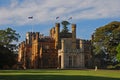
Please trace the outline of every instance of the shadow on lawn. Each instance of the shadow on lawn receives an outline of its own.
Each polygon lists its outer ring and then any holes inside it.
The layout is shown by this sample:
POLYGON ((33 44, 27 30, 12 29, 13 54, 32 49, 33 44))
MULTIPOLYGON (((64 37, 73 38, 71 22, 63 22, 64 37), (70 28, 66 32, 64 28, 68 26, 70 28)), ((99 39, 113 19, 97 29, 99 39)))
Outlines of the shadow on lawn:
POLYGON ((74 75, 76 76, 72 75, 15 75, 11 76, 10 74, 10 76, 4 75, 5 76, 0 76, 0 80, 120 80, 120 78, 113 78, 101 77, 87 76, 78 76, 74 75))

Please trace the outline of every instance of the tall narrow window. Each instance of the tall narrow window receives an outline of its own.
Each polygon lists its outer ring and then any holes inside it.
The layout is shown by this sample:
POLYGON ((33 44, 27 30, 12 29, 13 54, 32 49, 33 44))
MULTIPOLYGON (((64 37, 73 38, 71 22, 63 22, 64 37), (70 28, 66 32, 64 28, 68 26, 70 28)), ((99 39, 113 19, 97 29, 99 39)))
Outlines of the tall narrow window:
POLYGON ((74 56, 73 59, 73 66, 76 67, 77 65, 77 56, 74 56))

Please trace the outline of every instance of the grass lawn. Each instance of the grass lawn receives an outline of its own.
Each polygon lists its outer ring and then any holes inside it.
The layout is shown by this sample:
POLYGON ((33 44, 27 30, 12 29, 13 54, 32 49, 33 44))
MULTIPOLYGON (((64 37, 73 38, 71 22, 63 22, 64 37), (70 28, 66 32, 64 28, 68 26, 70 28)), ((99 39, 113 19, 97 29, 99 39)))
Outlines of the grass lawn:
POLYGON ((0 80, 120 80, 120 70, 96 70, 98 71, 90 70, 0 70, 0 80))

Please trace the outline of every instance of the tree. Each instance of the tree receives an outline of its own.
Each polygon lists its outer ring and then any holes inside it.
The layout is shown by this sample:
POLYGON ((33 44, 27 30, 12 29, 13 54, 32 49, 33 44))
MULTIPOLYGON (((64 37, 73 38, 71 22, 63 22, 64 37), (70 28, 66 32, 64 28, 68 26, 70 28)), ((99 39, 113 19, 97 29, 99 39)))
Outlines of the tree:
POLYGON ((95 30, 95 33, 93 33, 93 39, 92 40, 94 48, 94 55, 101 54, 102 54, 104 53, 101 53, 101 51, 105 53, 104 54, 107 54, 106 60, 107 59, 111 61, 115 56, 116 58, 117 51, 116 53, 116 48, 120 42, 120 22, 115 21, 113 22, 112 22, 104 26, 100 27, 95 30))
POLYGON ((10 28, 8 28, 4 30, 0 30, 0 45, 8 48, 12 50, 12 49, 16 48, 16 45, 13 44, 13 42, 17 42, 20 37, 18 33, 16 33, 16 31, 10 28))
POLYGON ((68 29, 67 25, 71 24, 67 21, 62 21, 61 23, 63 26, 63 28, 61 32, 64 33, 68 33, 69 30, 68 29))
POLYGON ((4 65, 6 65, 10 67, 14 64, 15 64, 16 60, 16 56, 15 51, 17 49, 17 45, 13 43, 17 42, 20 37, 18 33, 16 33, 16 31, 10 28, 8 28, 4 30, 0 30, 0 68, 3 68, 4 65))
POLYGON ((5 65, 6 67, 6 65, 10 67, 11 67, 17 62, 16 57, 17 59, 17 54, 14 54, 14 52, 5 47, 1 46, 0 47, 0 68, 4 68, 5 65))
POLYGON ((120 63, 120 44, 119 44, 116 49, 117 53, 117 59, 120 63))

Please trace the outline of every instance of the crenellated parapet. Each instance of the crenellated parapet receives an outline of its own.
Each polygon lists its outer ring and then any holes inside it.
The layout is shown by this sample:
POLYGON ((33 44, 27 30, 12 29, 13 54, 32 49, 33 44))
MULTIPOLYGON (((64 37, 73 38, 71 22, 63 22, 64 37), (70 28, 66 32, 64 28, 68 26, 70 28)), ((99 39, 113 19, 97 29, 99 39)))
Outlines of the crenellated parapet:
POLYGON ((50 31, 50 36, 55 39, 55 45, 56 49, 61 49, 61 39, 64 38, 72 38, 72 42, 74 43, 72 46, 72 48, 76 48, 76 24, 72 24, 71 27, 72 31, 70 32, 64 33, 60 31, 60 23, 56 23, 55 26, 56 27, 53 27, 50 31))

